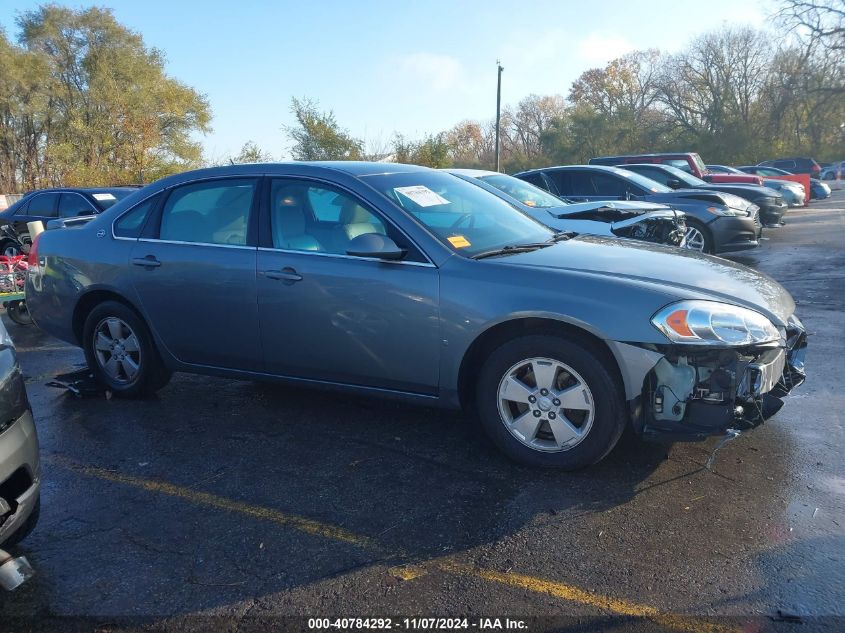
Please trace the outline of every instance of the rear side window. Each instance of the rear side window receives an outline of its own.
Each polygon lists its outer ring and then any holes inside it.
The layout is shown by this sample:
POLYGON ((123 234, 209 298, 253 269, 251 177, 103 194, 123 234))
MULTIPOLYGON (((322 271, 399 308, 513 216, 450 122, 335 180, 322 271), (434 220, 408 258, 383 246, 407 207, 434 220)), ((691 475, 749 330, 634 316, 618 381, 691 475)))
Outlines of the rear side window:
POLYGON ((582 172, 552 171, 545 174, 553 183, 558 192, 563 196, 575 193, 579 193, 582 172))
POLYGON ((595 194, 585 193, 585 195, 603 195, 624 197, 628 190, 627 183, 621 179, 610 175, 596 173, 591 175, 592 184, 592 188, 595 194))
POLYGON ((548 188, 542 177, 541 173, 533 173, 529 174, 523 175, 519 178, 527 182, 548 191, 548 188))
POLYGON ((76 193, 62 193, 59 203, 59 216, 65 218, 90 215, 94 215, 95 211, 91 204, 82 196, 76 193))
POLYGON ((116 237, 133 238, 139 238, 149 215, 155 207, 160 195, 155 195, 135 207, 131 210, 120 217, 113 225, 113 232, 116 237))
POLYGON ((29 204, 28 211, 28 215, 53 218, 58 216, 56 210, 59 194, 57 193, 42 193, 33 196, 29 204))
POLYGON ((207 182, 185 185, 174 189, 169 196, 162 212, 160 231, 160 239, 164 240, 223 245, 247 245, 248 221, 258 179, 242 178, 207 182))

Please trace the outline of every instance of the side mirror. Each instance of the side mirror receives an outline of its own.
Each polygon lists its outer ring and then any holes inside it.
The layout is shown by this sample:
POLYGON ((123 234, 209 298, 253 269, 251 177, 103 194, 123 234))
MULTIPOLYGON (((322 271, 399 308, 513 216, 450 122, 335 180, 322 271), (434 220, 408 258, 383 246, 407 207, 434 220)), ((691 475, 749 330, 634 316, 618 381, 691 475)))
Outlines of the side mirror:
POLYGON ((669 180, 668 178, 666 185, 671 188, 673 189, 677 189, 682 187, 683 183, 679 180, 674 178, 670 178, 669 180))
POLYGON ((355 237, 350 242, 347 247, 346 253, 351 256, 376 258, 393 261, 402 259, 407 253, 407 251, 398 247, 392 239, 384 235, 375 233, 366 233, 355 237))

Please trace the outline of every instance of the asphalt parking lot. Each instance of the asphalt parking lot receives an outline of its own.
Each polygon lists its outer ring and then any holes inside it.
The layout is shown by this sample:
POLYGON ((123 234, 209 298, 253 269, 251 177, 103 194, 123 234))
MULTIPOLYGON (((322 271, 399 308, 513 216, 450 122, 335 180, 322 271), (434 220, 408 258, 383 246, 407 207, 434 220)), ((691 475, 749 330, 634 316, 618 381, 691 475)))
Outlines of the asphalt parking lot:
MULTIPOLYGON (((458 414, 327 393, 180 374, 156 398, 142 401, 75 397, 46 384, 54 376, 83 366, 81 351, 3 318, 19 350, 41 439, 44 464, 41 523, 19 549, 35 566, 38 575, 15 594, 0 594, 0 629, 22 630, 37 623, 31 616, 92 617, 109 630, 173 625, 244 630, 280 616, 431 617, 493 617, 549 616, 529 623, 530 629, 738 631, 796 630, 797 622, 778 621, 777 614, 801 618, 800 631, 845 629, 845 397, 842 389, 845 341, 845 190, 828 200, 788 214, 786 227, 766 231, 763 248, 734 258, 771 275, 792 291, 809 332, 808 379, 774 419, 721 448, 711 470, 703 467, 718 439, 696 444, 654 445, 627 436, 601 465, 573 474, 532 470, 507 462, 458 414)), ((290 626, 307 629, 305 619, 290 626)))

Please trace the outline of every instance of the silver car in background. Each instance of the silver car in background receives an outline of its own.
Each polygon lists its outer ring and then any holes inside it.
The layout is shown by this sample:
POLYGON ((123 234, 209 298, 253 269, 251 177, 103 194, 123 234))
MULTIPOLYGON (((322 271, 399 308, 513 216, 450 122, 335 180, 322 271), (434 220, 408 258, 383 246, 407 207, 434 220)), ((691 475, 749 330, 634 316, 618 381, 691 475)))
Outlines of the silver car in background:
POLYGON ((34 528, 38 520, 40 511, 40 474, 39 445, 31 411, 14 346, 4 325, 0 321, 0 548, 11 547, 25 538, 34 528))
POLYGON ((87 223, 56 221, 33 245, 26 287, 28 307, 37 325, 48 333, 82 347, 94 375, 118 395, 135 396, 162 389, 174 371, 276 381, 356 392, 473 411, 492 442, 513 459, 535 466, 578 468, 597 462, 612 449, 627 424, 639 433, 695 439, 758 425, 780 408, 781 398, 803 379, 804 331, 789 293, 775 281, 742 265, 680 249, 630 240, 556 233, 484 189, 446 173, 410 165, 342 162, 236 165, 183 173, 146 186, 87 223))
POLYGON ((601 201, 573 203, 561 199, 530 183, 499 172, 471 169, 447 169, 443 170, 478 185, 506 200, 518 209, 554 230, 639 240, 672 246, 684 247, 687 230, 684 213, 673 209, 669 206, 642 201, 601 201))

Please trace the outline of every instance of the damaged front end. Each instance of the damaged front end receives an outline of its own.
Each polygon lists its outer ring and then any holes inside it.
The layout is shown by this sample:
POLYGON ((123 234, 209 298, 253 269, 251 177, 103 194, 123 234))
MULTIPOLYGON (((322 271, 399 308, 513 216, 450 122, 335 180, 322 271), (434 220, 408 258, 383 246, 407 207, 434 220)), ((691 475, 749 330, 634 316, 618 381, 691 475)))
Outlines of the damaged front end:
POLYGON ((643 386, 638 424, 644 434, 669 435, 692 439, 723 433, 728 429, 746 430, 758 426, 778 412, 783 405, 782 398, 805 380, 804 359, 806 351, 806 331, 798 319, 792 316, 786 328, 779 328, 777 340, 730 347, 683 345, 654 346, 663 355, 647 374, 643 386))
POLYGON ((667 212, 651 212, 627 219, 614 222, 611 227, 613 234, 619 237, 675 246, 683 246, 686 234, 686 224, 684 214, 675 211, 667 212))
MULTIPOLYGON (((549 213, 558 219, 571 222, 586 221, 603 223, 608 227, 609 233, 617 237, 675 246, 683 246, 686 234, 686 225, 685 214, 667 206, 644 202, 621 201, 575 203, 556 209, 549 209, 549 213)), ((572 230, 579 230, 577 226, 573 226, 572 230)), ((583 230, 579 232, 591 232, 583 230)))

